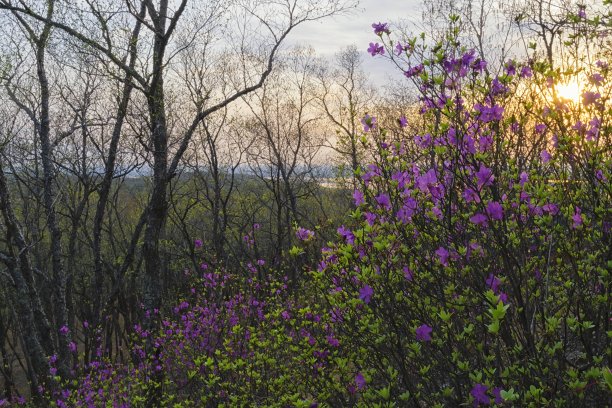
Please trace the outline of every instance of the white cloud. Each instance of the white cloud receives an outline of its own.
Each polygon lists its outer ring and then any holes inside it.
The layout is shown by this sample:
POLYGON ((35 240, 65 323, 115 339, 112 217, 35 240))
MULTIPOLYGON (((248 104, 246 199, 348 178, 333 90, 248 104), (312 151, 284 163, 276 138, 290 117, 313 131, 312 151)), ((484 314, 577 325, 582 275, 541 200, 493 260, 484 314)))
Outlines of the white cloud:
POLYGON ((309 23, 300 27, 293 32, 290 40, 290 44, 312 45, 319 56, 327 58, 331 57, 343 48, 350 45, 356 45, 363 53, 364 69, 371 76, 374 83, 378 85, 385 83, 388 76, 397 77, 398 73, 397 69, 388 62, 381 58, 373 58, 366 51, 370 42, 376 42, 377 38, 374 34, 371 25, 375 22, 416 21, 420 19, 421 13, 421 0, 363 0, 357 10, 347 15, 335 16, 321 21, 309 23))

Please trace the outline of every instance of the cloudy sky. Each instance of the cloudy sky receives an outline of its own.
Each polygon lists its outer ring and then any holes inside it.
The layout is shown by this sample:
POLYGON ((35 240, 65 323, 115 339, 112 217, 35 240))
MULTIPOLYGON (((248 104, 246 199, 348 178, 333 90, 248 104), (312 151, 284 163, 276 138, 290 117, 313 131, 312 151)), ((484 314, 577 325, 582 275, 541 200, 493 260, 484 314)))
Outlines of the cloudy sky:
POLYGON ((390 22, 402 20, 409 21, 418 21, 421 17, 421 0, 361 0, 358 9, 348 14, 337 16, 318 22, 313 22, 298 28, 293 34, 292 42, 312 45, 321 57, 331 57, 341 49, 350 45, 356 45, 363 53, 364 69, 376 84, 380 85, 384 84, 388 76, 396 77, 400 73, 385 59, 371 57, 366 51, 370 42, 376 42, 376 37, 373 33, 371 24, 375 22, 390 22))

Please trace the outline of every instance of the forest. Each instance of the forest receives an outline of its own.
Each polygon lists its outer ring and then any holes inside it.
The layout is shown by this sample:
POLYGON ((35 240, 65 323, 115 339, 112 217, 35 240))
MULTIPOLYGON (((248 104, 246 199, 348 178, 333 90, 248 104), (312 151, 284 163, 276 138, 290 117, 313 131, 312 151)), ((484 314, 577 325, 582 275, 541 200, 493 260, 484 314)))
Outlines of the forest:
POLYGON ((313 32, 368 13, 371 1, 341 0, 0 0, 0 406, 47 407, 604 407, 612 402, 612 279, 612 2, 608 0, 424 0, 406 5, 405 16, 389 11, 388 20, 365 23, 371 41, 338 47, 329 34, 330 53, 293 39, 296 33, 313 32))

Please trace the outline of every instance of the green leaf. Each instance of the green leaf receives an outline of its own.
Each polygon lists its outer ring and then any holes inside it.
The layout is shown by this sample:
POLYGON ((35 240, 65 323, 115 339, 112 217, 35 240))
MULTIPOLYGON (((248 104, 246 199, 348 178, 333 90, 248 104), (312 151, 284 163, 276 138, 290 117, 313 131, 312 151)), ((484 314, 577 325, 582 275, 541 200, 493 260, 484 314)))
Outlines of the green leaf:
POLYGON ((520 396, 519 394, 515 392, 514 388, 510 388, 509 390, 501 390, 500 395, 505 401, 513 401, 518 400, 520 396))
POLYGON ((612 391, 612 370, 609 369, 609 368, 605 368, 607 369, 602 370, 602 373, 604 380, 606 383, 610 391, 612 391))

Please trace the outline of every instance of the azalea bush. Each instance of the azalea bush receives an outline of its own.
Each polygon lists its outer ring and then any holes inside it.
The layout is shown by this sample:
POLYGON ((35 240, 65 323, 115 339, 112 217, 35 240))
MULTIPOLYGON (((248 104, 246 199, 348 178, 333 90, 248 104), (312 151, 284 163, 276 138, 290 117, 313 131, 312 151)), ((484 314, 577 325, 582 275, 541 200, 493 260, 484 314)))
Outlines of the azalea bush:
MULTIPOLYGON (((379 161, 366 167, 360 176, 361 188, 355 191, 354 225, 338 229, 343 241, 326 250, 319 273, 315 273, 340 336, 342 353, 355 366, 362 402, 386 405, 393 401, 412 406, 504 405, 537 406, 598 406, 611 398, 612 376, 610 372, 610 291, 612 204, 609 179, 611 167, 610 106, 608 96, 608 63, 602 59, 587 68, 591 81, 578 102, 558 98, 553 87, 563 74, 544 63, 508 61, 499 75, 490 75, 484 58, 454 43, 437 46, 430 52, 415 39, 396 42, 387 38, 385 46, 374 42, 368 50, 374 55, 394 52, 405 57, 405 75, 413 79, 422 96, 422 113, 430 124, 427 129, 394 142, 385 139, 385 129, 378 129, 379 161)), ((391 33, 386 23, 373 24, 375 32, 383 38, 391 33)), ((370 116, 364 118, 364 131, 373 131, 379 124, 370 116)))
MULTIPOLYGON (((330 363, 337 354, 339 343, 334 327, 325 317, 326 309, 310 295, 315 293, 305 285, 295 286, 290 268, 312 269, 316 232, 298 226, 295 236, 296 245, 284 268, 270 267, 266 261, 255 257, 239 270, 229 270, 202 263, 198 271, 185 270, 184 279, 189 289, 169 312, 151 311, 159 320, 159 331, 149 332, 139 325, 134 326, 130 348, 131 360, 127 363, 114 363, 101 357, 81 368, 78 380, 49 389, 44 396, 50 405, 59 407, 142 406, 218 407, 223 406, 312 406, 317 400, 334 401, 343 406, 347 401, 356 402, 356 395, 346 396, 345 384, 352 383, 354 374, 352 368, 330 367, 330 363)), ((257 224, 244 238, 253 257, 256 252, 257 224)), ((201 249, 201 240, 195 240, 196 251, 201 249)))

